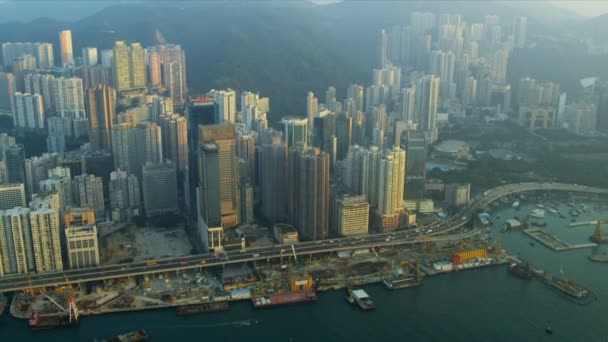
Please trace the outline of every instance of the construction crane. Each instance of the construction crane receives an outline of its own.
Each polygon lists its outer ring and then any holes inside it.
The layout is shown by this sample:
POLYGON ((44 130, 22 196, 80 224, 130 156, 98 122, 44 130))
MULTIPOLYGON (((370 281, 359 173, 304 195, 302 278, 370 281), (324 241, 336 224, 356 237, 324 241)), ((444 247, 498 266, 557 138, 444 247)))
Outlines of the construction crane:
POLYGON ((35 290, 34 290, 31 278, 28 273, 26 276, 28 280, 28 292, 29 292, 31 297, 34 298, 35 296, 35 290))
POLYGON ((603 232, 602 231, 602 224, 608 224, 608 220, 604 219, 605 220, 599 220, 599 219, 595 221, 581 222, 572 224, 569 226, 571 228, 590 225, 594 225, 595 229, 593 233, 590 237, 590 240, 596 243, 608 243, 608 237, 604 236, 603 232))

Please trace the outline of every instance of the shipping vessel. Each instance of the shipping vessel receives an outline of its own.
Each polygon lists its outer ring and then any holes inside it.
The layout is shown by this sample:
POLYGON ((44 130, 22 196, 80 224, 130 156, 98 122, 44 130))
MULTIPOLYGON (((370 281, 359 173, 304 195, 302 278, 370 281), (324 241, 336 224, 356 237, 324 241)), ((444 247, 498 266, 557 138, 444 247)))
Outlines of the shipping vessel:
POLYGON ((360 289, 356 290, 349 291, 351 296, 347 297, 348 302, 354 305, 356 304, 361 310, 368 311, 375 310, 376 307, 375 304, 364 290, 360 289))
POLYGON ((140 330, 135 330, 127 333, 111 337, 112 338, 105 339, 100 342, 142 342, 147 341, 149 340, 149 336, 145 330, 139 329, 140 330))
POLYGON ((516 259, 514 259, 509 266, 508 270, 512 274, 520 278, 525 279, 530 279, 533 277, 534 273, 527 261, 516 259))
POLYGON ((182 316, 194 315, 196 314, 203 313, 216 312, 227 311, 229 310, 229 306, 228 302, 213 302, 209 303, 201 303, 178 306, 176 310, 177 315, 182 316))
POLYGON ((266 296, 252 296, 252 303, 255 308, 261 308, 292 304, 301 303, 309 303, 314 302, 318 299, 315 291, 307 291, 305 292, 291 292, 266 296))

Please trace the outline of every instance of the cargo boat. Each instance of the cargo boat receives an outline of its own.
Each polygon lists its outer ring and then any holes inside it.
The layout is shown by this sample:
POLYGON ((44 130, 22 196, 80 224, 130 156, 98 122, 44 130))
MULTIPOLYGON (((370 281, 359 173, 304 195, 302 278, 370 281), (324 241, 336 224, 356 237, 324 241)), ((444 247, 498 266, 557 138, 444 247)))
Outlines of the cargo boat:
POLYGON ((262 308, 269 307, 292 304, 301 303, 309 303, 317 301, 317 296, 315 291, 308 291, 306 292, 290 292, 281 294, 277 294, 268 296, 252 296, 252 303, 255 308, 262 308))
POLYGON ((127 333, 115 336, 112 337, 107 339, 104 339, 100 342, 142 342, 147 341, 149 340, 149 336, 145 330, 139 329, 140 330, 135 330, 127 333))
POLYGON ((222 302, 201 303, 178 306, 176 310, 177 315, 181 316, 196 315, 194 314, 215 312, 227 311, 229 310, 229 306, 228 302, 222 302))
POLYGON ((40 330, 45 330, 54 328, 77 327, 79 323, 78 319, 75 319, 68 314, 64 313, 57 315, 41 315, 35 311, 29 320, 29 328, 35 331, 40 330))
POLYGON ((530 279, 533 277, 534 273, 527 261, 520 260, 518 259, 514 259, 509 266, 508 271, 512 274, 520 278, 525 279, 530 279))
POLYGON ((608 255, 592 255, 587 258, 590 260, 590 261, 604 263, 608 263, 608 255))
POLYGON ((375 304, 364 290, 360 289, 350 291, 350 295, 347 299, 349 303, 358 305, 361 310, 368 311, 375 310, 376 308, 375 304))

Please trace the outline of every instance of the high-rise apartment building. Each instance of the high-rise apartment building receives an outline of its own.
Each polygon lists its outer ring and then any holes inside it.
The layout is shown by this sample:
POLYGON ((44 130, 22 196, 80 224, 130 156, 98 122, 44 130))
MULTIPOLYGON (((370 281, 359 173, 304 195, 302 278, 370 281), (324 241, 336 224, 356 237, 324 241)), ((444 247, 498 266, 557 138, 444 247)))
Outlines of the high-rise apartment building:
POLYGON ((110 173, 109 190, 110 206, 112 213, 112 219, 116 221, 123 221, 131 218, 139 214, 139 210, 141 206, 140 188, 138 178, 133 174, 129 174, 125 171, 119 169, 110 173))
POLYGON ((77 119, 86 118, 86 112, 82 79, 73 77, 69 78, 60 77, 51 80, 51 94, 52 98, 51 100, 56 112, 57 116, 62 118, 77 119))
POLYGON ((301 237, 312 240, 324 239, 328 237, 329 229, 329 175, 330 161, 329 154, 322 152, 317 148, 304 148, 300 145, 289 148, 288 161, 288 214, 289 222, 297 228, 301 237))
POLYGON ((0 110, 11 111, 12 108, 11 103, 12 103, 11 99, 16 91, 16 83, 14 75, 12 73, 8 73, 0 72, 0 110))
POLYGON ((161 129, 163 153, 164 158, 170 160, 175 164, 178 171, 182 172, 186 170, 188 166, 188 125, 185 117, 178 114, 164 114, 159 117, 159 125, 161 129))
POLYGON ((32 208, 29 214, 32 240, 32 245, 36 268, 36 272, 40 273, 63 270, 63 263, 62 258, 59 209, 55 208, 51 208, 48 204, 35 209, 32 208))
POLYGON ((17 207, 26 207, 27 205, 25 192, 25 188, 23 183, 8 183, 4 184, 0 184, 0 210, 5 210, 17 207))
POLYGON ((19 92, 16 92, 13 97, 13 120, 15 127, 23 129, 30 129, 43 130, 45 127, 46 115, 42 96, 39 94, 33 94, 27 93, 23 94, 19 92))
POLYGON ((36 265, 32 245, 32 233, 30 225, 29 209, 22 207, 18 207, 5 210, 0 210, 0 276, 15 274, 25 274, 35 270, 36 265))
POLYGON ((237 108, 236 107, 236 92, 230 88, 226 90, 211 90, 210 95, 213 97, 215 105, 215 112, 216 122, 223 123, 229 123, 234 124, 236 121, 237 108))
POLYGON ((260 187, 262 206, 262 213, 265 219, 273 223, 285 222, 287 218, 287 194, 285 190, 287 187, 287 144, 282 140, 279 132, 273 131, 272 140, 262 144, 259 148, 260 187))
POLYGON ((286 116, 281 119, 281 123, 284 129, 283 134, 284 138, 287 143, 288 147, 291 147, 300 144, 307 146, 308 142, 308 128, 312 129, 312 124, 309 126, 308 118, 302 118, 294 116, 286 116))
POLYGON ((319 109, 318 99, 314 94, 313 92, 308 92, 307 97, 307 105, 306 109, 307 111, 307 117, 308 131, 312 131, 313 127, 313 121, 314 117, 318 111, 319 109))
POLYGON ((169 162, 165 163, 161 162, 147 162, 142 169, 142 188, 145 212, 147 217, 169 213, 177 213, 179 210, 178 206, 177 187, 177 175, 175 165, 169 162))
POLYGON ((98 64, 98 51, 96 47, 86 47, 82 49, 82 61, 83 65, 88 66, 93 66, 98 64))
POLYGON ((51 68, 54 66, 54 62, 53 47, 51 43, 44 43, 20 42, 12 43, 8 42, 2 44, 3 61, 3 65, 8 67, 12 65, 17 58, 22 58, 26 55, 30 55, 34 57, 37 63, 37 67, 42 69, 51 68))
POLYGON ((379 38, 378 57, 378 67, 380 68, 384 68, 388 66, 388 37, 387 33, 383 28, 380 32, 379 38))
POLYGON ((61 53, 61 59, 62 65, 75 65, 74 61, 72 41, 72 35, 70 30, 64 30, 59 32, 60 49, 61 53))
POLYGON ((89 136, 92 151, 98 151, 103 150, 108 152, 112 152, 111 129, 112 125, 116 124, 116 93, 114 89, 108 86, 100 84, 93 88, 90 88, 87 93, 87 108, 89 113, 90 131, 89 136))
POLYGON ((96 217, 101 218, 105 217, 104 195, 102 178, 93 175, 83 174, 74 177, 72 183, 75 205, 81 207, 90 207, 94 210, 96 217))
POLYGON ((146 86, 146 72, 145 55, 144 50, 139 43, 133 43, 128 47, 124 41, 116 41, 112 51, 112 63, 114 84, 116 89, 119 93, 128 92, 136 92, 145 90, 146 86))

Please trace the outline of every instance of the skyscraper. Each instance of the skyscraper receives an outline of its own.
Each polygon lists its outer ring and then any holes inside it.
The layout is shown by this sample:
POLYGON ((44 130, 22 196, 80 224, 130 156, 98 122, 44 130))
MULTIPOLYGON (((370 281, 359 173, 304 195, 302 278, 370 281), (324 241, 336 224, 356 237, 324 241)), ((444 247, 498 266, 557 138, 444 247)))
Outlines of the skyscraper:
POLYGON ((112 125, 116 124, 116 93, 114 89, 105 85, 98 85, 88 90, 87 102, 87 106, 90 118, 90 142, 92 151, 104 150, 108 152, 112 152, 111 133, 111 129, 112 125))
POLYGON ((185 87, 185 83, 183 79, 184 73, 182 72, 183 64, 178 62, 171 62, 165 65, 165 67, 168 68, 168 74, 167 87, 169 90, 169 95, 173 101, 174 107, 180 107, 184 105, 186 92, 185 87))
POLYGON ((418 79, 416 87, 416 110, 418 121, 418 130, 426 133, 428 137, 428 142, 432 143, 436 141, 438 136, 437 121, 438 100, 440 85, 440 79, 432 75, 428 75, 418 79))
POLYGON ((255 135, 253 131, 245 129, 238 129, 236 136, 236 155, 240 163, 239 172, 241 176, 239 178, 245 179, 252 184, 256 181, 256 152, 255 154, 256 140, 255 135))
POLYGON ((427 145, 424 133, 411 131, 402 132, 401 139, 401 148, 406 151, 406 171, 405 194, 405 199, 410 200, 414 200, 423 199, 425 195, 426 173, 427 145))
POLYGON ((61 53, 61 59, 62 65, 74 65, 74 61, 72 45, 72 35, 70 30, 64 30, 59 32, 60 47, 61 53))
POLYGON ((237 183, 237 165, 235 139, 235 127, 229 123, 204 126, 199 127, 199 186, 201 197, 201 203, 200 212, 206 224, 210 227, 220 225, 224 227, 232 227, 239 224, 238 215, 239 204, 238 200, 237 183))
POLYGON ((436 76, 441 80, 440 89, 440 97, 446 100, 450 98, 450 88, 454 80, 454 75, 455 55, 451 52, 444 52, 439 50, 435 50, 431 52, 430 73, 436 76))
POLYGON ((147 57, 148 61, 148 68, 149 74, 148 78, 151 85, 157 87, 162 85, 161 70, 161 58, 158 52, 152 51, 153 52, 148 51, 147 57))
POLYGON ((96 47, 86 47, 82 49, 82 53, 83 65, 88 66, 93 66, 97 64, 98 62, 98 51, 96 47))
POLYGON ((298 230, 301 237, 311 240, 327 239, 329 229, 329 173, 330 161, 329 154, 322 152, 317 148, 304 148, 300 145, 289 148, 288 161, 288 214, 289 220, 298 230))
POLYGON ((406 172, 406 152, 396 145, 392 150, 387 152, 384 158, 380 160, 378 183, 378 211, 383 215, 393 215, 399 210, 403 208, 404 193, 406 172))
POLYGON ((154 163, 148 162, 142 167, 142 189, 144 201, 144 206, 147 217, 161 214, 172 213, 176 213, 179 211, 177 193, 177 175, 175 165, 170 162, 165 163, 161 162, 154 163))
POLYGON ((418 122, 418 118, 416 116, 416 90, 415 85, 409 86, 411 87, 401 89, 400 98, 399 97, 400 120, 407 122, 418 122))
POLYGON ((492 78, 493 82, 497 84, 502 85, 506 83, 507 67, 508 59, 509 55, 508 51, 503 49, 499 49, 494 55, 492 62, 492 78))
POLYGON ((379 41, 378 63, 378 67, 382 69, 383 68, 387 67, 388 63, 388 36, 385 30, 383 28, 380 32, 379 41))
POLYGON ((526 46, 527 38, 527 17, 522 16, 518 16, 513 19, 513 30, 512 32, 514 41, 514 45, 519 48, 523 48, 526 46))
POLYGON ((161 129, 163 153, 164 158, 169 159, 174 163, 178 171, 185 171, 188 166, 188 130, 186 118, 178 114, 166 114, 159 117, 159 121, 161 129))
MULTIPOLYGON (((314 117, 318 111, 318 100, 315 96, 313 92, 308 92, 307 97, 307 104, 306 111, 307 109, 307 114, 306 118, 308 119, 308 131, 312 132, 313 128, 314 117)), ((287 135, 286 138, 287 140, 287 135)))
POLYGON ((44 130, 46 119, 42 96, 39 94, 31 94, 27 93, 23 94, 18 92, 13 95, 13 120, 15 127, 29 129, 33 129, 44 130))
POLYGON ((136 171, 135 148, 134 134, 132 132, 132 125, 127 123, 113 125, 111 129, 111 144, 114 167, 120 169, 133 173, 136 171))
POLYGON ((271 141, 262 144, 259 148, 260 186, 262 205, 262 213, 265 219, 273 223, 284 222, 287 218, 287 194, 285 190, 287 187, 287 146, 285 142, 281 140, 281 133, 274 131, 271 141))
POLYGON ((353 196, 343 195, 336 199, 337 203, 336 223, 335 223, 337 232, 339 235, 344 236, 366 234, 369 232, 369 216, 370 208, 365 196, 361 195, 357 196, 353 196))

